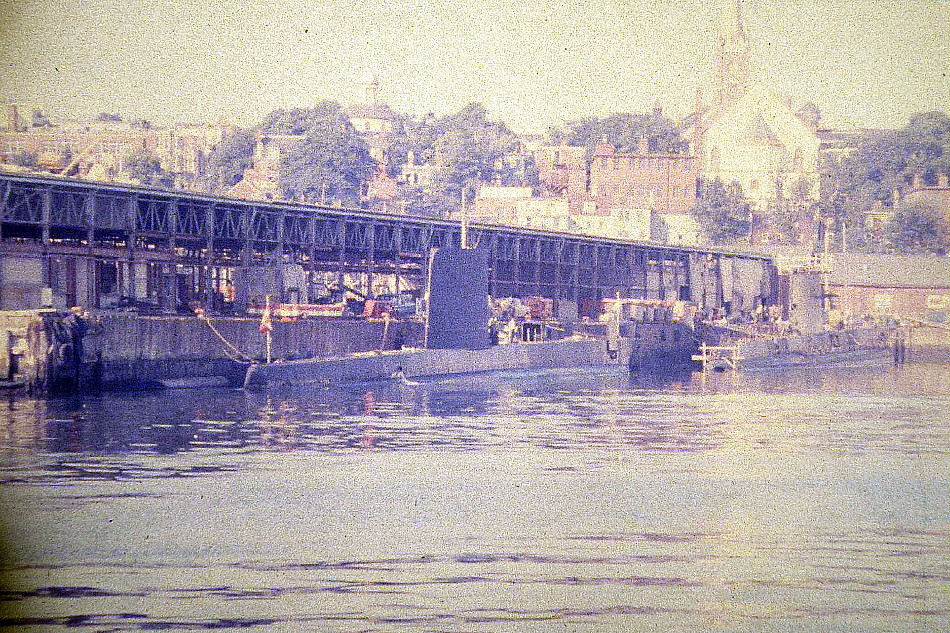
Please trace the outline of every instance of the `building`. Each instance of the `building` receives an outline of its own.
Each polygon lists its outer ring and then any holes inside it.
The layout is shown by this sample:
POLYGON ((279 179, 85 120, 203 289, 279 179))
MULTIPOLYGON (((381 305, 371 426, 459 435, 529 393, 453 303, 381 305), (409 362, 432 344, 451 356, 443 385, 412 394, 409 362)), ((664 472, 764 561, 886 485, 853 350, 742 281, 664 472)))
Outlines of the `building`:
POLYGON ((574 231, 582 234, 619 239, 643 241, 651 241, 653 234, 653 213, 648 209, 620 208, 613 208, 610 213, 592 212, 593 205, 588 205, 585 213, 576 213, 571 215, 571 223, 574 231))
POLYGON ((830 298, 830 307, 841 319, 856 318, 865 315, 897 318, 906 321, 933 325, 922 331, 916 342, 940 342, 922 338, 925 333, 943 340, 944 344, 948 343, 946 327, 950 318, 950 258, 934 256, 905 256, 849 253, 834 253, 832 257, 831 272, 826 279, 826 292, 830 298))
POLYGON ((649 239, 671 245, 697 246, 703 243, 703 232, 695 216, 691 214, 675 213, 654 213, 649 239))
POLYGON ((586 147, 557 145, 540 147, 535 150, 534 157, 542 192, 547 195, 566 198, 570 200, 578 200, 584 198, 587 192, 587 178, 586 147))
POLYGON ((366 81, 364 102, 351 105, 344 110, 351 124, 367 144, 370 156, 378 163, 376 174, 366 186, 364 200, 376 200, 385 202, 393 200, 398 194, 398 178, 392 178, 387 175, 385 154, 394 127, 395 113, 380 98, 380 78, 374 74, 366 81))
POLYGON ((252 157, 252 166, 245 170, 241 180, 227 190, 227 195, 234 197, 252 200, 281 200, 283 196, 280 187, 280 176, 282 159, 288 151, 297 146, 303 141, 304 136, 277 134, 257 134, 252 157))
POLYGON ((366 142, 369 147, 371 157, 382 164, 386 163, 384 153, 394 128, 395 113, 379 98, 380 86, 379 77, 374 75, 368 81, 365 88, 365 102, 351 105, 345 109, 345 114, 355 129, 366 142))
POLYGON ((566 232, 576 230, 576 226, 570 213, 568 201, 563 198, 550 198, 530 197, 518 199, 515 204, 515 224, 522 227, 566 232))
POLYGON ((515 226, 519 226, 518 206, 519 202, 533 198, 533 190, 529 187, 513 187, 486 185, 479 188, 472 207, 467 210, 469 217, 515 226))
POLYGON ((716 54, 712 104, 706 107, 698 95, 696 112, 689 122, 689 135, 694 152, 700 156, 700 174, 706 179, 718 179, 726 184, 737 182, 758 211, 767 214, 780 200, 799 198, 817 202, 820 196, 819 175, 819 141, 818 130, 820 114, 814 105, 806 104, 797 110, 793 110, 791 100, 779 97, 766 86, 752 79, 748 40, 742 23, 739 0, 722 0, 716 54))
POLYGON ((0 130, 0 163, 29 163, 33 168, 45 172, 111 182, 132 182, 132 175, 126 169, 127 160, 136 154, 147 153, 158 159, 162 170, 171 176, 176 188, 187 190, 203 190, 211 152, 231 126, 225 120, 212 124, 182 124, 159 128, 146 122, 129 122, 112 119, 87 121, 71 120, 52 122, 41 116, 42 126, 26 125, 16 105, 8 105, 6 126, 0 130))
POLYGON ((590 194, 600 207, 608 210, 616 207, 649 209, 667 213, 674 212, 687 213, 695 206, 698 174, 698 159, 686 154, 664 154, 648 152, 646 139, 642 137, 637 153, 618 153, 614 147, 607 143, 601 143, 596 147, 590 167, 590 194))
POLYGON ((428 162, 417 163, 415 152, 409 151, 407 157, 407 161, 401 168, 400 174, 397 178, 397 183, 401 186, 416 188, 426 188, 430 187, 434 184, 439 173, 442 168, 428 162))

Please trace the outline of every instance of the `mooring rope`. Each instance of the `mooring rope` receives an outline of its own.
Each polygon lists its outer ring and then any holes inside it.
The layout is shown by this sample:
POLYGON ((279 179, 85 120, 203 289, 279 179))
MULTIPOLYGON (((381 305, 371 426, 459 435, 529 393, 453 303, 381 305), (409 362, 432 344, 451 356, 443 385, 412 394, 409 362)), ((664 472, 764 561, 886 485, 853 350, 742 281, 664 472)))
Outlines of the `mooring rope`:
POLYGON ((212 331, 225 345, 225 356, 235 362, 242 364, 255 364, 257 361, 241 351, 229 341, 216 329, 207 316, 203 313, 197 313, 198 319, 204 321, 212 331))

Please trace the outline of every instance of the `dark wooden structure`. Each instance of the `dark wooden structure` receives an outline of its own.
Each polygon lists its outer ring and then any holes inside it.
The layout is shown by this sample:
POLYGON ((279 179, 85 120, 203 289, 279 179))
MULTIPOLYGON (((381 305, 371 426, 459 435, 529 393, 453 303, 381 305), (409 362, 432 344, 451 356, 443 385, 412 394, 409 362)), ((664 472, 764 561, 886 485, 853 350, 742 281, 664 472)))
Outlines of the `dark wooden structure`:
MULTIPOLYGON (((0 309, 35 308, 55 296, 60 303, 100 307, 117 297, 148 301, 169 312, 193 301, 239 313, 258 298, 255 283, 272 272, 294 266, 307 281, 292 299, 306 302, 324 287, 315 277, 360 275, 371 292, 375 276, 386 275, 401 287, 424 287, 424 267, 430 249, 461 243, 460 222, 334 207, 245 200, 154 188, 13 173, 0 176, 0 309)), ((541 296, 578 306, 582 314, 598 309, 600 297, 616 295, 664 299, 690 299, 708 308, 721 306, 725 284, 720 265, 726 260, 761 266, 767 277, 772 264, 766 256, 732 251, 655 244, 473 222, 468 228, 468 243, 487 252, 490 292, 495 296, 541 296)))

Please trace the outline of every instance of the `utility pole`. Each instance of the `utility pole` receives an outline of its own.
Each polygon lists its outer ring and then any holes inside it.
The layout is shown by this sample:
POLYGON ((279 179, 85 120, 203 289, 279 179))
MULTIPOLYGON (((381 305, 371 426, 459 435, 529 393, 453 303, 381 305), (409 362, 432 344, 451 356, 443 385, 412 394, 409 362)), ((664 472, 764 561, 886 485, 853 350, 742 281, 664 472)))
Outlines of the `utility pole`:
POLYGON ((466 187, 463 185, 461 193, 461 225, 460 248, 463 249, 468 249, 467 236, 467 214, 466 191, 466 187))

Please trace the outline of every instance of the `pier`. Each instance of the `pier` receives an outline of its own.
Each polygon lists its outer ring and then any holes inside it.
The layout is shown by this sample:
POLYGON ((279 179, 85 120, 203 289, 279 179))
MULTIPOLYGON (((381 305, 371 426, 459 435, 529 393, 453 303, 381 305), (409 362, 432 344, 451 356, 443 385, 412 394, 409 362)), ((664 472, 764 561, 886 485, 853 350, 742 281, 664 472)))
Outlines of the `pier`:
MULTIPOLYGON (((34 175, 0 174, 0 311, 34 311, 33 317, 20 315, 2 324, 8 341, 0 371, 32 376, 27 382, 43 390, 60 381, 63 358, 40 358, 51 346, 66 349, 72 342, 58 339, 54 324, 71 305, 90 310, 92 330, 71 382, 79 384, 86 373, 92 383, 116 384, 223 375, 232 385, 242 362, 265 357, 253 310, 268 297, 294 305, 321 301, 331 283, 356 287, 369 300, 381 291, 425 290, 428 258, 433 249, 459 247, 463 239, 460 222, 335 207, 252 201, 180 191, 34 175), (245 358, 239 360, 210 324, 218 326, 245 358)), ((465 242, 480 252, 487 268, 487 293, 493 297, 536 297, 550 302, 555 320, 568 323, 598 318, 605 297, 631 297, 665 302, 688 301, 702 310, 751 310, 754 305, 776 300, 775 268, 769 256, 723 249, 676 246, 483 223, 467 224, 465 242)), ((282 323, 275 335, 274 359, 319 358, 384 348, 386 336, 411 346, 421 337, 419 323, 316 317, 282 323)))
MULTIPOLYGON (((144 305, 169 313, 197 303, 208 309, 239 314, 266 295, 305 303, 325 293, 325 281, 356 277, 370 296, 382 280, 392 292, 424 286, 426 258, 431 249, 459 245, 462 239, 460 222, 335 207, 252 201, 180 191, 24 174, 0 174, 0 245, 5 263, 0 276, 0 309, 27 309, 49 305, 103 308, 121 304, 144 305)), ((754 296, 775 291, 768 283, 775 271, 768 256, 724 249, 675 246, 474 222, 467 230, 467 244, 486 253, 489 271, 489 291, 492 296, 539 296, 554 300, 560 313, 596 316, 602 298, 616 296, 693 301, 708 310, 735 303, 734 288, 750 306, 754 296)))

